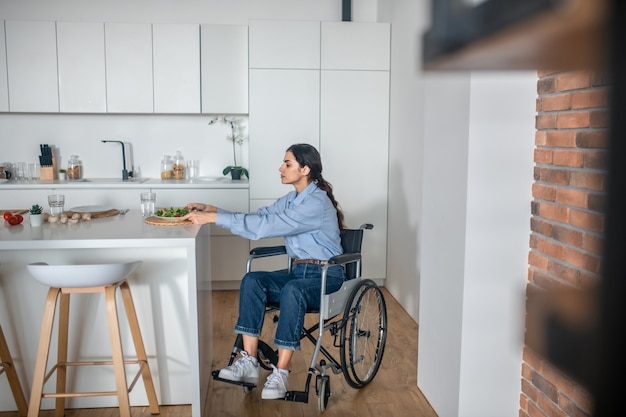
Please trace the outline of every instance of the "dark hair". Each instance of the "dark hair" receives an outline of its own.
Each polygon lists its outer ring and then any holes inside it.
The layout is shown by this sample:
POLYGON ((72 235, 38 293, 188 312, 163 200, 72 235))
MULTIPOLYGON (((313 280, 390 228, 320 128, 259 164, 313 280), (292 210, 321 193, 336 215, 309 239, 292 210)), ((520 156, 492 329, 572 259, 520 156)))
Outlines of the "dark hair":
POLYGON ((309 180, 315 183, 318 187, 326 192, 336 210, 339 228, 342 232, 346 227, 344 223, 344 215, 338 203, 334 198, 332 185, 322 177, 322 164, 320 155, 316 148, 308 144, 293 144, 286 151, 293 153, 295 159, 301 167, 308 166, 310 169, 309 180))

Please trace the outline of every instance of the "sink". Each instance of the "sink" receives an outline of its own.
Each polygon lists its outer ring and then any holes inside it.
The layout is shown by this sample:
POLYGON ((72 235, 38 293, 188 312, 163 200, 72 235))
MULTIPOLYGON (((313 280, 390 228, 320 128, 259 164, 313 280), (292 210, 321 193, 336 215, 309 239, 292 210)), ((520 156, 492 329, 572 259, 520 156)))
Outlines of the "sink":
POLYGON ((190 180, 190 182, 218 182, 223 181, 227 178, 225 177, 198 177, 190 180))
POLYGON ((83 182, 106 183, 142 183, 148 180, 148 178, 129 178, 128 180, 124 180, 120 178, 84 178, 84 179, 79 180, 83 182))

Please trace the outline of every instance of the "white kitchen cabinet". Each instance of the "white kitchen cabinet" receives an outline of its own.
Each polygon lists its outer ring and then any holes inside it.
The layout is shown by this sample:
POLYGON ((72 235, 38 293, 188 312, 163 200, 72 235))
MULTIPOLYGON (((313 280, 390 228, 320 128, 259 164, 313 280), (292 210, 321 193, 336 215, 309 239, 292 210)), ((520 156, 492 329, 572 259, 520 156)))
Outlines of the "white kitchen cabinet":
POLYGON ((37 21, 6 21, 6 50, 9 87, 9 104, 11 112, 59 112, 59 107, 57 64, 56 33, 56 22, 37 21))
POLYGON ((200 92, 200 37, 198 24, 153 24, 153 60, 154 82, 154 113, 178 113, 199 114, 201 105, 200 92))
POLYGON ((248 27, 239 25, 201 25, 201 73, 202 113, 209 114, 223 113, 228 114, 248 114, 248 27))
POLYGON ((153 113, 154 109, 153 91, 152 52, 152 24, 105 23, 107 113, 153 113))
POLYGON ((4 21, 1 21, 2 25, 0 27, 0 112, 5 112, 9 111, 8 88, 7 66, 6 55, 6 47, 5 38, 4 21))
POLYGON ((250 199, 275 199, 290 191, 292 187, 283 185, 280 180, 278 169, 282 163, 286 148, 295 143, 308 143, 319 148, 319 111, 320 89, 319 70, 278 70, 250 69, 250 114, 249 118, 250 174, 250 199))
POLYGON ((374 229, 366 232, 363 244, 363 252, 367 265, 363 272, 364 277, 375 278, 386 277, 387 196, 388 180, 389 81, 389 71, 322 71, 321 84, 321 138, 320 145, 324 169, 324 176, 333 184, 334 194, 343 209, 348 227, 357 227, 364 223, 374 223, 374 229))
POLYGON ((253 20, 249 20, 249 26, 250 38, 249 42, 250 68, 299 69, 320 69, 320 21, 314 21, 253 20))
POLYGON ((350 70, 377 70, 388 71, 390 67, 390 25, 386 23, 329 22, 321 22, 321 69, 350 70))
POLYGON ((104 23, 57 22, 57 38, 59 97, 60 111, 72 113, 106 113, 105 55, 104 23))

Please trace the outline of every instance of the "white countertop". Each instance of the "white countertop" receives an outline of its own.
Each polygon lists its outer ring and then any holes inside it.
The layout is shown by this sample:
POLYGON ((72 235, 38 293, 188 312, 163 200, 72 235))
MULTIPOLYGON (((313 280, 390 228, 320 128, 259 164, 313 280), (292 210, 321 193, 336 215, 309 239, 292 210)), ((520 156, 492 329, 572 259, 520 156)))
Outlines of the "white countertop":
POLYGON ((0 227, 0 250, 41 249, 67 249, 153 247, 182 247, 195 245, 195 240, 203 226, 194 225, 176 226, 157 226, 145 224, 139 210, 131 210, 126 214, 103 218, 98 218, 87 221, 81 220, 76 224, 49 223, 45 222, 40 227, 32 227, 29 222, 29 214, 24 214, 24 220, 21 224, 12 226, 5 222, 0 227))
POLYGON ((64 180, 40 181, 42 180, 9 180, 4 182, 0 182, 0 190, 37 189, 135 189, 208 189, 212 188, 221 189, 245 189, 249 188, 249 184, 248 180, 233 180, 227 177, 201 177, 201 178, 186 180, 167 180, 144 178, 127 181, 112 178, 108 179, 88 179, 76 181, 64 180))

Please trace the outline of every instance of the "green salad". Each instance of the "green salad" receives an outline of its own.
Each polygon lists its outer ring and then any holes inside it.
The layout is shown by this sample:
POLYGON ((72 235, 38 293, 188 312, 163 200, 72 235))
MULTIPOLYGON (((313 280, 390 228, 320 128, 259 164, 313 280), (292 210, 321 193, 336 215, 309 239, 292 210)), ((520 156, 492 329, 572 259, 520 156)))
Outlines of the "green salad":
POLYGON ((186 215, 186 214, 190 212, 191 211, 183 207, 177 208, 172 207, 168 209, 164 208, 161 208, 156 210, 155 215, 158 217, 164 217, 168 218, 177 217, 182 217, 186 215))

